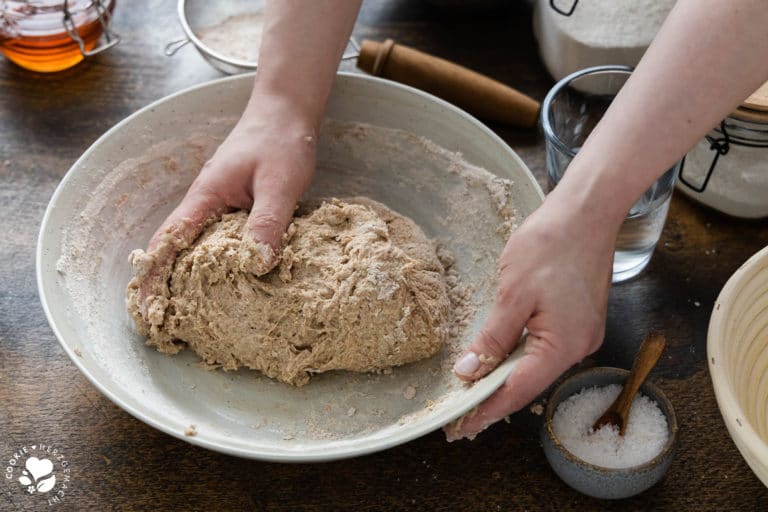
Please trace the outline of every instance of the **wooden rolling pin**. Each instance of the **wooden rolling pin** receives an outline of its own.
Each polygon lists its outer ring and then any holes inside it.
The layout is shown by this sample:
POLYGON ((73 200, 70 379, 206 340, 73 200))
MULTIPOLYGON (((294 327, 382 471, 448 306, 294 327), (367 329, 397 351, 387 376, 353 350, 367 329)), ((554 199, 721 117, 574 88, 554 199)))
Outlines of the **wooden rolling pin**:
POLYGON ((514 89, 488 77, 456 64, 402 45, 395 44, 393 40, 388 39, 383 43, 367 40, 363 40, 357 62, 357 66, 368 73, 415 87, 440 97, 462 108, 484 120, 531 128, 536 125, 540 108, 540 103, 514 89))

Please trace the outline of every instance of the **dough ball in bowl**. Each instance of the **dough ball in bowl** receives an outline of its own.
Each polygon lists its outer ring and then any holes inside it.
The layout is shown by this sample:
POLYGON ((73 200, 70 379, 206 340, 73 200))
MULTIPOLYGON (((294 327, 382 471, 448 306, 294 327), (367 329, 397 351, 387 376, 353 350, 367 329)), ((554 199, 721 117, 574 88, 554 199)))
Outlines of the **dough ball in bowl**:
POLYGON ((309 383, 310 374, 338 370, 372 373, 433 356, 443 345, 448 335, 450 305, 442 267, 433 245, 416 224, 377 202, 363 198, 325 201, 295 218, 283 239, 284 246, 278 266, 262 277, 250 272, 249 252, 242 250, 247 212, 230 213, 208 226, 192 246, 180 252, 173 266, 169 284, 158 283, 147 300, 148 318, 141 313, 140 289, 145 288, 145 269, 153 260, 153 255, 137 249, 131 256, 138 275, 128 284, 127 295, 129 311, 141 335, 149 335, 147 343, 168 354, 175 354, 187 344, 208 364, 230 370, 246 367, 260 371, 270 377, 298 386, 309 383))

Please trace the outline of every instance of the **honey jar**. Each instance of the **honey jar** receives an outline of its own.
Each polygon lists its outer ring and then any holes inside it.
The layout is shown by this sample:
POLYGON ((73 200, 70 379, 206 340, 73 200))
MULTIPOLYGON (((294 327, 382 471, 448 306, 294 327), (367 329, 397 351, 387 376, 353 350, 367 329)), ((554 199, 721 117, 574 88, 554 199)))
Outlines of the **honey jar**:
POLYGON ((42 72, 53 72, 70 68, 86 58, 97 54, 114 46, 120 39, 109 27, 116 0, 0 0, 0 51, 11 61, 26 69, 42 72), (106 40, 99 46, 101 36, 106 40))

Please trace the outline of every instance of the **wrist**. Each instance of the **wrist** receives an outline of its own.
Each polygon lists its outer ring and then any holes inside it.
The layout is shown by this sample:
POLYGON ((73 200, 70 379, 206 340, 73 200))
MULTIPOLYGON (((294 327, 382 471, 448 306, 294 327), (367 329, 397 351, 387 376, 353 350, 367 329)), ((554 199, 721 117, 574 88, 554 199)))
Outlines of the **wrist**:
POLYGON ((276 81, 265 78, 260 80, 258 72, 246 111, 252 108, 260 108, 261 103, 268 102, 277 105, 290 116, 292 120, 302 120, 318 130, 323 117, 329 91, 319 90, 315 83, 307 87, 301 84, 292 83, 288 80, 276 81))
POLYGON ((547 217, 558 219, 559 230, 566 232, 568 237, 572 239, 590 239, 595 246, 613 247, 615 241, 628 210, 618 207, 612 199, 604 197, 592 189, 579 183, 575 179, 568 182, 562 180, 558 185, 546 198, 541 208, 547 217))
POLYGON ((323 109, 314 107, 285 91, 260 90, 255 87, 241 118, 241 122, 251 120, 261 123, 267 122, 277 130, 283 127, 311 135, 317 135, 323 115, 323 109))
POLYGON ((591 225, 600 226, 608 230, 618 232, 630 209, 637 199, 642 194, 642 190, 636 193, 622 177, 610 168, 602 168, 604 160, 592 163, 588 163, 577 155, 566 171, 562 179, 548 196, 547 201, 563 210, 561 214, 575 216, 591 225))

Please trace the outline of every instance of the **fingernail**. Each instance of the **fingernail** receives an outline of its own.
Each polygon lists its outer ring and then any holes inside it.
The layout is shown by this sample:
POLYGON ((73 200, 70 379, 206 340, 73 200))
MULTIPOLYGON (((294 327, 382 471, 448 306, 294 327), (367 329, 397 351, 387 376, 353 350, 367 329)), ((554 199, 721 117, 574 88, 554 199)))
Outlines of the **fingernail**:
POLYGON ((243 237, 239 249, 239 255, 241 260, 240 267, 242 271, 252 273, 258 276, 265 274, 271 270, 277 264, 277 256, 272 247, 265 243, 252 240, 251 237, 243 237))
POLYGON ((276 255, 273 249, 268 244, 261 242, 256 242, 255 247, 264 266, 269 267, 273 266, 276 255))
POLYGON ((454 366, 454 371, 461 375, 471 375, 475 373, 479 368, 481 363, 477 355, 473 352, 468 352, 458 360, 454 366))
POLYGON ((464 415, 457 420, 446 425, 443 429, 446 437, 446 441, 450 443, 459 440, 463 437, 460 432, 462 424, 464 420, 464 415))

